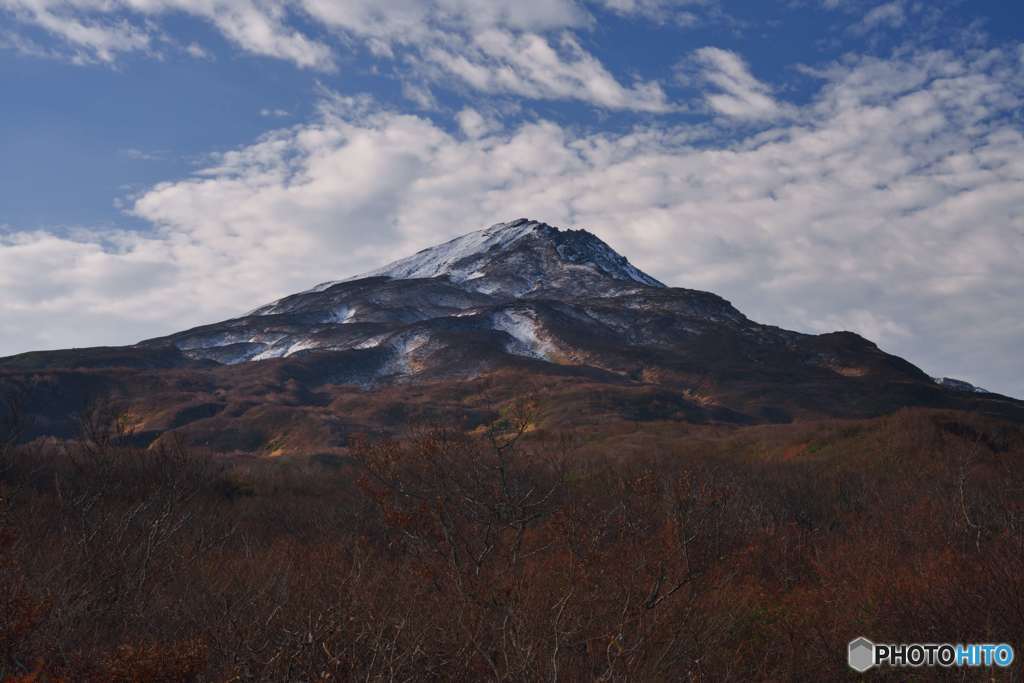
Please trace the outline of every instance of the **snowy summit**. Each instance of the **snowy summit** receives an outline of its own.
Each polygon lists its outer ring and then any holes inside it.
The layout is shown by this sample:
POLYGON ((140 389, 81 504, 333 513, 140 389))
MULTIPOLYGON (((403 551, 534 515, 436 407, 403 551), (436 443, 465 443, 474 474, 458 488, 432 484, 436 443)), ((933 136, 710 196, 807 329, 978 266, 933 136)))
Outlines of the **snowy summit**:
MULTIPOLYGON (((662 283, 636 268, 599 238, 586 230, 562 230, 541 222, 522 218, 509 222, 496 224, 488 228, 470 233, 396 261, 375 270, 350 278, 346 281, 381 276, 397 279, 432 278, 446 276, 452 283, 459 283, 472 290, 489 294, 502 293, 519 296, 549 287, 568 276, 590 279, 594 275, 624 283, 663 287, 662 283)), ((310 291, 324 291, 339 282, 322 283, 310 291)))

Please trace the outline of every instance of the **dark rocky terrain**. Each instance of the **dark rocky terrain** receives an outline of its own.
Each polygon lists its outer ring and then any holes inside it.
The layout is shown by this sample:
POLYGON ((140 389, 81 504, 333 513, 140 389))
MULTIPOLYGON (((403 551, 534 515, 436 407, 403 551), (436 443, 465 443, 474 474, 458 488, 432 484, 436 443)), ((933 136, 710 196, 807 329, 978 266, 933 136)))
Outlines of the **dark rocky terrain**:
POLYGON ((395 432, 413 423, 459 420, 469 431, 496 418, 505 402, 527 395, 540 402, 551 423, 580 425, 609 415, 639 421, 751 424, 829 417, 864 418, 914 406, 968 410, 1023 421, 1024 403, 953 380, 934 380, 909 362, 881 351, 874 343, 848 331, 812 336, 755 323, 716 294, 665 285, 637 269, 598 238, 583 230, 564 231, 522 218, 461 237, 358 277, 324 284, 261 307, 241 317, 125 347, 27 353, 0 360, 0 390, 18 395, 31 419, 25 438, 71 435, 77 427, 75 417, 89 401, 110 400, 124 414, 141 445, 175 434, 218 451, 253 451, 271 454, 344 450, 352 434, 395 432))

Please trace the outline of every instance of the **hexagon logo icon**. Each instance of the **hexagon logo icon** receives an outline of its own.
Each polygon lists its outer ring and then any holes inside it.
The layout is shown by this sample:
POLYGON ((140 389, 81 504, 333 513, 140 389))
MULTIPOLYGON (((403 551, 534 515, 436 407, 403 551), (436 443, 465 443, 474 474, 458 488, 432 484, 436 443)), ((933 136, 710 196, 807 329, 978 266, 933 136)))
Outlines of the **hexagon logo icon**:
POLYGON ((874 643, 863 637, 859 637, 849 643, 848 648, 848 663, 851 668, 860 673, 867 671, 874 666, 874 643))

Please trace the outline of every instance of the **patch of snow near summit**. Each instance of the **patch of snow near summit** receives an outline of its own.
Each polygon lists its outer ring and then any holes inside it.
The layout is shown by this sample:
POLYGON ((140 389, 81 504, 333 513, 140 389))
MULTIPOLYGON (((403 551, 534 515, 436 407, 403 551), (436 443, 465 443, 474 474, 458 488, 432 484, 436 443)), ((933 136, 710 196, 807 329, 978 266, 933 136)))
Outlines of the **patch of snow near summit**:
MULTIPOLYGON (((527 237, 563 242, 555 247, 564 267, 582 267, 620 281, 631 281, 649 286, 664 287, 664 284, 640 271, 596 236, 585 231, 562 231, 537 221, 518 219, 510 222, 496 224, 486 229, 469 233, 371 271, 350 278, 322 283, 303 293, 322 292, 340 283, 372 277, 385 276, 394 279, 425 279, 446 276, 454 283, 463 283, 488 277, 487 267, 492 261, 506 257, 510 246, 527 237)), ((501 289, 498 284, 471 287, 475 291, 487 294, 501 289)), ((260 314, 277 311, 276 303, 259 310, 260 314)), ((543 282, 532 282, 530 289, 542 286, 543 282)))
POLYGON ((446 274, 456 283, 481 277, 483 273, 479 271, 475 260, 470 261, 470 266, 465 268, 455 267, 459 262, 481 256, 492 250, 510 245, 535 230, 540 223, 531 221, 517 223, 500 223, 483 230, 472 232, 440 245, 423 250, 409 257, 396 261, 381 268, 361 275, 353 279, 377 276, 387 276, 398 279, 431 278, 446 274))
POLYGON ((527 313, 520 311, 506 311, 495 314, 492 318, 493 329, 504 332, 511 336, 512 340, 507 346, 506 350, 513 354, 546 360, 550 360, 556 350, 555 346, 548 341, 542 339, 538 333, 539 325, 535 318, 527 313))
POLYGON ((339 283, 377 276, 386 276, 397 279, 431 278, 446 274, 456 283, 483 277, 484 273, 478 270, 479 260, 471 257, 481 257, 491 250, 506 246, 533 232, 540 224, 535 221, 521 221, 498 223, 486 229, 472 232, 440 245, 422 250, 411 256, 399 260, 372 271, 341 280, 325 282, 310 289, 307 293, 322 292, 339 283), (454 264, 469 258, 466 267, 454 268, 454 264))

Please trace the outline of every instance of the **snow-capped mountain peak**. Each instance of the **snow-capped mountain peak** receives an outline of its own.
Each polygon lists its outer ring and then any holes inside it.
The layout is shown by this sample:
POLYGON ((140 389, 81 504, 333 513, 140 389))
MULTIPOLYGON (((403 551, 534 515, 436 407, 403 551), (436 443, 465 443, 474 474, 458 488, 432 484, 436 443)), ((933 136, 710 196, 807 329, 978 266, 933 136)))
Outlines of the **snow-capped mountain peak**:
POLYGON ((360 275, 340 281, 327 282, 313 288, 310 292, 322 292, 341 282, 383 276, 395 279, 408 279, 445 277, 451 282, 473 291, 517 297, 528 293, 573 284, 573 289, 590 288, 597 294, 626 285, 665 287, 662 283, 638 269, 596 236, 584 230, 561 230, 541 222, 522 218, 469 233, 360 275))
MULTIPOLYGON (((657 295, 666 291, 665 285, 639 270, 599 238, 586 230, 564 230, 524 218, 472 232, 356 277, 330 282, 257 308, 241 318, 188 331, 151 343, 171 343, 191 357, 202 357, 229 364, 287 356, 315 349, 356 349, 383 348, 392 333, 411 325, 475 326, 501 333, 508 343, 507 352, 537 358, 550 357, 554 348, 535 312, 502 312, 504 306, 535 300, 549 302, 599 301, 613 297, 657 295)), ((711 305, 719 316, 743 318, 726 302, 717 300, 711 305)))
POLYGON ((351 279, 378 276, 386 276, 398 279, 429 278, 447 275, 452 281, 461 282, 473 278, 474 272, 469 269, 471 265, 485 259, 492 259, 505 251, 518 241, 541 230, 544 224, 526 219, 521 219, 505 223, 499 223, 485 229, 469 233, 439 245, 422 250, 412 255, 351 279))

